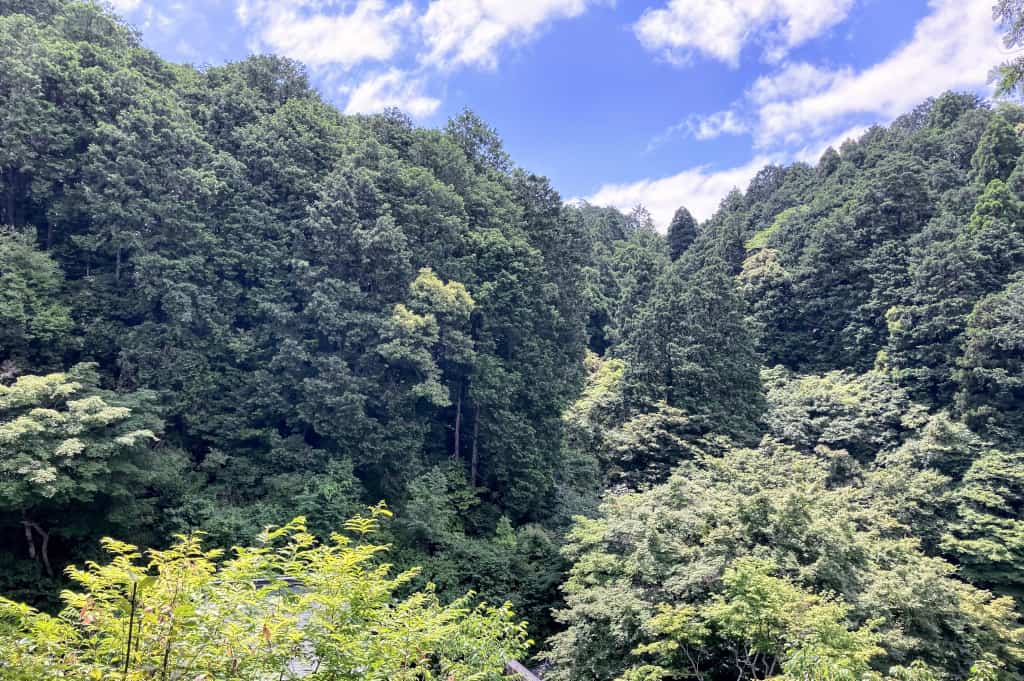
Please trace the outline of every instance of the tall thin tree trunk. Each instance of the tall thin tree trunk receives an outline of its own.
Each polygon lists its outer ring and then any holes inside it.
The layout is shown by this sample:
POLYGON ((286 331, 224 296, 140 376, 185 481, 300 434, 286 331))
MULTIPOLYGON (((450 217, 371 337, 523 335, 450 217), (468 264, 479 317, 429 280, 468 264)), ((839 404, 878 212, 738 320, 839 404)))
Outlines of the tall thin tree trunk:
POLYGON ((477 484, 479 458, 478 453, 478 438, 480 415, 480 408, 478 404, 474 408, 474 413, 472 437, 471 458, 471 484, 474 488, 477 484))
POLYGON ((48 553, 48 545, 50 537, 50 533, 43 530, 39 524, 28 520, 23 520, 22 523, 25 529, 25 533, 29 546, 29 555, 33 560, 40 559, 48 577, 53 577, 54 575, 48 553), (32 532, 33 530, 38 533, 42 540, 40 548, 37 554, 32 532))
POLYGON ((118 245, 116 253, 115 280, 119 282, 120 278, 121 267, 122 257, 122 246, 118 245))
POLYGON ((45 570, 48 576, 52 578, 54 575, 48 553, 48 545, 50 538, 49 532, 44 532, 40 527, 36 526, 37 531, 42 535, 41 555, 45 570))
POLYGON ((38 559, 31 527, 29 526, 28 522, 23 521, 24 532, 28 547, 29 555, 30 559, 34 561, 38 559))
POLYGON ((454 434, 452 459, 461 459, 461 444, 460 440, 462 416, 462 383, 458 383, 458 394, 457 401, 454 434))
POLYGON ((14 168, 8 168, 6 172, 7 178, 6 206, 5 211, 5 220, 8 224, 15 225, 15 214, 16 177, 14 168))

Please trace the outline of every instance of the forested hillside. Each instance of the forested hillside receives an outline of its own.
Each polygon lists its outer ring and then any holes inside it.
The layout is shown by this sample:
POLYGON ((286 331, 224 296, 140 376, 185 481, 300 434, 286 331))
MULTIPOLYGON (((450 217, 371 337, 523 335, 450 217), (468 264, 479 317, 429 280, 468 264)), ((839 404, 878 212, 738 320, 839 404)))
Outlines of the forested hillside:
MULTIPOLYGON (((173 575, 184 563, 250 580, 299 568, 269 558, 224 564, 189 543, 200 528, 207 546, 249 545, 269 524, 286 528, 262 537, 291 544, 311 581, 350 559, 348 577, 375 594, 359 631, 386 627, 388 603, 404 603, 430 647, 450 636, 448 678, 498 678, 502 653, 521 653, 526 637, 508 610, 443 609, 471 589, 527 618, 547 678, 567 681, 929 679, 1024 680, 1024 165, 1024 107, 948 92, 808 165, 768 166, 701 225, 682 207, 663 236, 646 212, 565 203, 547 180, 513 164, 495 131, 468 110, 439 130, 417 127, 401 113, 345 117, 313 91, 300 64, 270 55, 201 69, 167 63, 143 47, 136 32, 97 4, 59 0, 0 0, 0 595, 56 613, 67 566, 102 557, 101 536, 170 550, 147 569, 173 575), (423 568, 376 587, 378 545, 361 555, 333 531, 367 532, 353 517, 369 506, 390 563, 423 568), (505 652, 473 647, 490 636, 505 652)), ((92 607, 132 595, 131 614, 111 605, 114 622, 135 621, 133 568, 116 558, 110 569, 69 573, 81 594, 64 594, 66 630, 7 602, 0 616, 0 678, 30 678, 26 633, 50 644, 93 626, 92 607)), ((243 596, 189 576, 196 596, 235 609, 243 596)), ((303 608, 345 611, 335 600, 315 601, 288 610, 300 637, 303 608)), ((378 678, 424 678, 401 662, 378 678)), ((195 678, 266 678, 268 666, 248 672, 195 678)), ((124 627, 106 622, 103 635, 120 641, 124 627)), ((246 646, 274 636, 265 622, 246 646)), ((338 644, 316 638, 318 655, 338 644)), ((347 659, 332 670, 365 668, 347 659)))

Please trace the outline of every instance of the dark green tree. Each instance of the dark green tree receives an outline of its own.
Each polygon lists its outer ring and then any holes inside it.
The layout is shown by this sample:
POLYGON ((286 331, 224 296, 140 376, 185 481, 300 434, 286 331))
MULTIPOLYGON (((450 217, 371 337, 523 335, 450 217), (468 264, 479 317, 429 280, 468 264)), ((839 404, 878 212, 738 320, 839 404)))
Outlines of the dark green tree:
POLYGON ((627 363, 626 388, 641 405, 662 402, 715 425, 716 432, 739 436, 756 434, 764 401, 753 337, 743 314, 743 309, 725 265, 719 262, 696 268, 688 257, 674 262, 659 279, 648 302, 631 322, 621 354, 627 363))
POLYGON ((982 136, 971 160, 971 164, 977 181, 984 185, 995 179, 1006 180, 1016 165, 1022 149, 1019 133, 1003 115, 996 115, 991 118, 987 128, 982 136))
POLYGON ((1024 323, 1024 279, 1017 278, 1002 291, 980 300, 969 317, 965 335, 963 355, 958 361, 957 382, 959 386, 956 402, 958 408, 972 428, 1013 446, 1024 446, 1024 323))
POLYGON ((669 253, 672 260, 676 260, 690 247, 697 237, 697 222, 685 207, 681 207, 675 213, 668 229, 667 238, 669 246, 669 253))
POLYGON ((61 362, 63 352, 71 345, 72 322, 69 309, 63 297, 63 273, 52 259, 35 248, 34 233, 0 229, 0 376, 9 376, 25 370, 30 365, 33 369, 52 368, 61 362))

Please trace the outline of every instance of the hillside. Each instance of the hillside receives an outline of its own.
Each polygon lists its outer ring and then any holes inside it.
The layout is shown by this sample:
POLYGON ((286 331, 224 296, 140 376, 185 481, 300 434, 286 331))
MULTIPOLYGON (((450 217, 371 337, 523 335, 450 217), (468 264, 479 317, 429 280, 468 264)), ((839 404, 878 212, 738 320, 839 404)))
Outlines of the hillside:
MULTIPOLYGON (((547 678, 568 681, 711 679, 1024 679, 1024 188, 1024 107, 950 91, 824 155, 816 165, 767 166, 701 224, 682 206, 663 236, 646 212, 565 203, 549 181, 514 164, 496 132, 468 109, 441 129, 417 127, 403 113, 345 116, 314 91, 301 64, 269 55, 201 69, 164 62, 123 21, 91 2, 0 0, 0 595, 56 614, 66 566, 103 559, 102 536, 160 548, 203 531, 205 546, 250 546, 267 526, 284 526, 279 541, 323 540, 304 570, 330 572, 351 548, 331 532, 363 527, 348 520, 373 506, 374 548, 351 578, 379 598, 358 631, 384 626, 392 603, 406 603, 424 629, 423 651, 452 635, 452 649, 416 654, 453 678, 499 678, 502 655, 522 653, 526 636, 511 615, 526 618, 547 678), (378 588, 377 552, 398 568, 422 567, 378 588), (506 609, 462 611, 467 590, 506 609), (495 649, 473 647, 484 630, 494 633, 495 649)), ((62 617, 78 621, 157 563, 91 579, 78 572, 62 617)), ((0 610, 0 649, 54 627, 6 602, 0 610)), ((275 562, 223 564, 212 554, 202 569, 250 580, 289 569, 275 562)), ((243 597, 197 581, 193 596, 240 608, 243 597)), ((130 607, 111 606, 110 646, 119 649, 130 607)), ((0 679, 14 676, 26 658, 0 651, 0 679)), ((292 603, 287 625, 303 636, 302 608, 292 603)))

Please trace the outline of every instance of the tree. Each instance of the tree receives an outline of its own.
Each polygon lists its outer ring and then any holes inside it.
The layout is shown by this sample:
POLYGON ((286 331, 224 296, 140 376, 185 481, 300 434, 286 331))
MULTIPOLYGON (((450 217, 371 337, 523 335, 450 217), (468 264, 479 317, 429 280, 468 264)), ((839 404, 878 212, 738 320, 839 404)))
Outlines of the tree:
POLYGON ((962 565, 965 573, 974 580, 989 587, 1014 593, 1020 587, 1024 573, 1024 525, 1015 509, 1019 509, 1024 501, 1024 452, 1007 452, 990 449, 972 463, 956 492, 957 518, 941 541, 943 548, 962 565))
MULTIPOLYGON (((199 134, 199 129, 170 93, 149 93, 119 113, 113 123, 101 122, 97 127, 94 141, 87 151, 84 164, 86 206, 95 221, 90 234, 78 237, 78 242, 98 259, 93 265, 108 268, 115 282, 119 282, 133 255, 167 257, 174 250, 181 250, 196 239, 197 202, 212 191, 213 177, 199 168, 209 150, 199 134)), ((142 89, 142 82, 133 86, 142 89)))
POLYGON ((775 678, 778 671, 785 670, 788 678, 816 678, 822 668, 842 668, 849 678, 857 678, 869 672, 871 659, 884 652, 878 645, 877 623, 871 622, 854 631, 846 624, 851 609, 840 600, 824 598, 802 589, 787 578, 775 576, 776 567, 768 560, 745 557, 737 560, 723 575, 723 592, 703 607, 661 605, 646 627, 658 639, 633 650, 634 657, 654 656, 658 665, 637 665, 624 673, 623 679, 702 677, 702 664, 709 664, 709 650, 720 645, 731 650, 733 667, 740 679, 775 678))
POLYGON ((63 275, 55 262, 46 254, 36 250, 33 237, 29 232, 0 231, 0 376, 17 371, 20 363, 42 368, 58 363, 64 350, 69 346, 72 323, 69 310, 63 299, 63 275))
POLYGON ((951 402, 956 385, 955 380, 956 360, 963 350, 964 334, 970 312, 981 298, 1004 287, 1009 276, 1024 264, 1024 239, 1016 227, 1020 212, 1020 202, 1002 181, 993 180, 978 198, 969 219, 963 222, 955 220, 949 225, 950 237, 933 240, 924 247, 911 268, 912 280, 905 295, 908 302, 893 307, 886 313, 889 329, 889 338, 885 359, 900 381, 928 401, 945 405, 951 402))
POLYGON ((854 677, 869 671, 871 659, 884 652, 877 644, 880 637, 874 630, 878 623, 872 621, 853 631, 845 624, 851 608, 842 602, 822 597, 799 588, 789 580, 771 574, 776 568, 771 562, 750 557, 738 559, 722 576, 723 590, 703 611, 710 628, 723 638, 734 643, 735 664, 745 678, 770 678, 780 665, 790 673, 802 661, 812 656, 819 660, 842 664, 854 677))
POLYGON ((485 123, 470 109, 466 109, 448 122, 445 132, 464 152, 469 160, 480 168, 503 173, 511 171, 511 161, 504 149, 496 131, 485 123))
POLYGON ((565 586, 567 606, 556 615, 566 629, 552 637, 547 659, 554 665, 553 679, 672 679, 692 676, 694 662, 707 677, 761 678, 775 665, 801 679, 820 679, 807 669, 819 663, 862 673, 916 662, 941 675, 965 679, 973 662, 991 654, 1009 669, 1019 669, 1021 632, 1012 599, 994 595, 963 581, 949 561, 925 555, 916 542, 894 527, 884 508, 830 483, 829 463, 766 438, 759 449, 735 449, 683 463, 666 483, 638 493, 607 496, 596 519, 577 519, 564 553, 573 562, 565 586))
MULTIPOLYGON (((993 16, 1004 31, 1003 44, 1008 49, 1015 48, 1024 43, 1024 4, 1019 0, 997 0, 993 7, 993 16)), ((995 68, 990 78, 995 81, 997 94, 1004 96, 1009 96, 1015 94, 1024 80, 1024 57, 1019 57, 1008 61, 995 68)))
POLYGON ((690 247, 697 237, 697 222, 685 207, 681 207, 675 213, 668 229, 667 238, 669 246, 669 253, 672 260, 676 260, 690 247))
MULTIPOLYGON (((10 386, 0 384, 0 514, 5 526, 22 525, 31 558, 40 562, 48 576, 55 575, 49 549, 52 534, 74 536, 97 513, 106 523, 145 495, 145 487, 176 461, 173 456, 161 461, 149 453, 146 446, 155 440, 162 424, 146 410, 146 394, 121 397, 97 389, 98 375, 93 365, 78 365, 67 373, 20 377, 10 386)), ((135 523, 146 523, 142 508, 135 507, 135 523)))
POLYGON ((1019 134, 1003 115, 994 115, 981 138, 971 161, 977 181, 986 186, 991 181, 997 179, 1005 181, 1016 165, 1022 150, 1019 134))
POLYGON ((765 420, 768 432, 778 439, 796 447, 809 454, 824 449, 836 456, 847 456, 862 464, 871 464, 879 453, 896 448, 923 426, 926 420, 926 410, 912 402, 907 393, 882 372, 870 372, 859 375, 841 372, 831 372, 821 375, 793 375, 780 367, 763 372, 769 407, 765 420))
POLYGON ((717 432, 740 436, 754 433, 763 407, 763 398, 753 338, 745 320, 733 281, 720 261, 697 269, 686 257, 673 263, 659 279, 649 301, 631 323, 622 354, 627 363, 627 388, 640 403, 654 404, 660 401, 714 425, 717 432))
POLYGON ((377 559, 387 548, 368 542, 386 509, 378 505, 369 516, 353 518, 325 544, 310 536, 303 518, 264 531, 257 546, 236 548, 234 557, 225 559, 223 550, 203 547, 200 533, 178 536, 171 548, 140 553, 135 546, 109 538, 102 541, 110 562, 68 570, 77 589, 64 592, 65 609, 55 617, 5 599, 0 600, 0 668, 6 678, 100 678, 151 679, 155 674, 210 678, 282 678, 335 679, 358 674, 361 678, 409 680, 432 676, 454 679, 502 679, 505 661, 521 657, 529 643, 524 624, 516 621, 509 605, 494 607, 476 603, 471 594, 445 606, 430 589, 398 597, 418 572, 412 569, 390 577, 390 567, 377 559))
POLYGON ((817 173, 823 177, 827 177, 831 175, 838 169, 841 162, 841 157, 834 147, 830 146, 825 151, 819 161, 817 168, 817 173))
POLYGON ((958 361, 959 369, 956 374, 959 389, 956 400, 958 408, 973 428, 1014 446, 1024 445, 1024 410, 1020 409, 1024 401, 1024 279, 1017 278, 1002 291, 980 300, 968 318, 963 355, 958 361))

